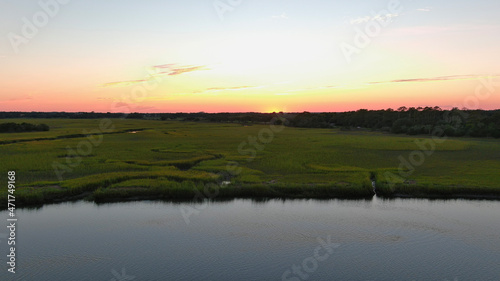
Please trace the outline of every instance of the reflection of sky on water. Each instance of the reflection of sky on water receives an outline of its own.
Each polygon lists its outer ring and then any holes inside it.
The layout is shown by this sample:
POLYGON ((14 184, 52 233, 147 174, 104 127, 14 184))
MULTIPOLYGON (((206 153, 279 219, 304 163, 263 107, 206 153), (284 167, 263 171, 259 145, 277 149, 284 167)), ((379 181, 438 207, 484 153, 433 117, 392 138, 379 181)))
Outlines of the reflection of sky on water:
MULTIPOLYGON (((331 236, 332 242, 341 244, 326 261, 319 263, 318 268, 311 276, 311 280, 385 280, 397 278, 403 280, 486 279, 500 276, 500 225, 499 221, 500 201, 433 200, 407 199, 387 200, 376 198, 372 200, 275 200, 265 201, 239 200, 209 203, 205 209, 191 216, 189 226, 185 222, 180 211, 181 204, 160 202, 129 202, 97 205, 93 203, 83 202, 48 205, 39 209, 19 209, 17 237, 18 245, 18 272, 14 277, 0 271, 0 280, 53 280, 111 280, 111 270, 124 270, 139 280, 279 280, 283 272, 311 255, 318 244, 317 239, 331 236)), ((193 208, 202 204, 190 203, 193 208)))

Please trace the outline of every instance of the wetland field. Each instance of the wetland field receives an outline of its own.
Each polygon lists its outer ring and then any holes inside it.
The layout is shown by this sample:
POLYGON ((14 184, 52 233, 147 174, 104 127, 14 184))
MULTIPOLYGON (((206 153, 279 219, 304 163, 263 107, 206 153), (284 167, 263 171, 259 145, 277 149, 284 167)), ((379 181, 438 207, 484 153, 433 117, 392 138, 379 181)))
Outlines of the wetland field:
MULTIPOLYGON (((38 205, 46 203, 82 199, 98 202, 141 199, 184 200, 246 198, 370 198, 375 194, 384 197, 464 198, 500 199, 500 141, 488 138, 443 138, 424 136, 404 136, 365 130, 344 131, 337 129, 296 128, 273 124, 242 124, 120 119, 3 119, 0 123, 12 122, 19 123, 47 124, 51 130, 45 131, 0 134, 0 171, 16 171, 16 201, 19 206, 38 205)), ((0 202, 7 202, 8 189, 3 189, 0 202)))

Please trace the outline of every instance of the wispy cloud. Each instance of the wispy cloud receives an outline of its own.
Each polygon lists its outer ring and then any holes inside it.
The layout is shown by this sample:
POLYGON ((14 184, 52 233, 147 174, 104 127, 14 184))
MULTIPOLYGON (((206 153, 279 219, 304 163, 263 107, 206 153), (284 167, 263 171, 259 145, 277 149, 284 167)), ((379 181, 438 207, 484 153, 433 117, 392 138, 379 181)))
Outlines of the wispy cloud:
MULTIPOLYGON (((244 85, 246 86, 224 87, 215 87, 209 88, 202 90, 193 92, 193 94, 206 94, 222 92, 229 91, 242 91, 251 89, 272 88, 277 85, 288 84, 291 82, 285 81, 284 82, 280 82, 268 85, 252 86, 244 85)), ((299 88, 285 89, 277 90, 273 95, 293 95, 297 92, 316 90, 334 89, 339 88, 344 88, 341 86, 335 86, 329 85, 327 86, 323 86, 304 88, 299 88)))
POLYGON ((212 93, 224 91, 238 91, 250 89, 262 88, 265 86, 236 86, 232 87, 215 87, 209 88, 199 91, 192 92, 195 94, 210 93, 212 93))
POLYGON ((32 100, 34 99, 32 95, 21 95, 23 96, 18 96, 4 100, 6 102, 25 101, 23 100, 32 100))
POLYGON ((160 65, 152 66, 153 71, 155 72, 148 77, 144 79, 135 80, 119 81, 112 82, 106 83, 101 85, 101 87, 123 87, 135 85, 137 84, 149 82, 155 79, 159 76, 173 76, 196 71, 202 70, 206 70, 208 66, 202 65, 196 65, 180 66, 176 64, 164 64, 160 65))
POLYGON ((175 64, 162 64, 164 65, 159 65, 153 66, 153 68, 162 69, 167 69, 172 68, 177 65, 175 64))
POLYGON ((235 87, 225 87, 227 88, 222 87, 218 87, 208 88, 207 91, 216 91, 233 90, 240 90, 252 88, 257 88, 257 86, 237 86, 235 87))
POLYGON ((154 66, 154 68, 158 69, 162 69, 166 68, 169 70, 160 72, 160 74, 165 74, 171 76, 178 75, 190 72, 201 70, 205 70, 207 69, 206 66, 189 66, 175 67, 171 65, 169 67, 165 67, 165 65, 160 65, 162 66, 154 66))
POLYGON ((417 11, 422 12, 428 12, 432 11, 432 8, 430 7, 426 7, 424 8, 420 8, 416 9, 417 11))
POLYGON ((144 112, 149 110, 151 112, 153 110, 157 109, 156 107, 152 106, 143 106, 135 105, 134 107, 134 111, 140 111, 144 112))
POLYGON ((144 79, 140 80, 134 80, 124 81, 112 82, 106 83, 101 85, 101 87, 123 87, 130 86, 142 83, 149 81, 149 79, 144 79))
POLYGON ((379 15, 359 17, 354 19, 352 19, 350 20, 350 24, 355 25, 366 23, 370 21, 375 21, 373 20, 382 21, 391 21, 395 18, 399 16, 399 14, 377 14, 379 15))
POLYGON ((449 76, 443 76, 427 78, 419 78, 403 79, 384 81, 370 82, 366 83, 370 85, 378 84, 399 83, 420 82, 430 82, 445 81, 466 80, 471 80, 485 78, 500 77, 500 75, 451 75, 449 76))
POLYGON ((117 98, 107 97, 97 97, 96 99, 100 101, 116 100, 118 100, 117 98))
POLYGON ((341 88, 341 86, 321 86, 314 89, 330 89, 337 88, 341 88))
POLYGON ((442 26, 418 26, 397 28, 393 29, 390 33, 394 36, 407 36, 424 35, 441 33, 446 32, 460 32, 491 31, 495 31, 500 30, 500 25, 489 25, 467 24, 456 24, 458 25, 442 26))
POLYGON ((288 15, 287 17, 286 13, 283 12, 281 15, 275 15, 270 18, 277 19, 288 19, 288 15))

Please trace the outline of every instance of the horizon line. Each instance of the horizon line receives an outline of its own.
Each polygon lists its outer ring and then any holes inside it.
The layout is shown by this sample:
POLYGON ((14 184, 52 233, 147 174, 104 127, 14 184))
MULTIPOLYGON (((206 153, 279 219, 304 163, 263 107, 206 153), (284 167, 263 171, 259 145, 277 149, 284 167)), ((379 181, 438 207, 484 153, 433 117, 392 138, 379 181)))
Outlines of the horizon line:
MULTIPOLYGON (((356 112, 361 110, 372 111, 386 111, 390 109, 397 112, 399 107, 395 109, 391 108, 379 109, 372 109, 360 108, 356 110, 342 111, 306 111, 308 110, 300 111, 281 111, 277 112, 275 111, 271 112, 251 111, 236 111, 232 112, 228 111, 212 112, 199 111, 193 112, 150 112, 132 112, 128 113, 122 112, 116 112, 74 111, 0 111, 0 113, 58 113, 81 114, 89 113, 94 114, 121 114, 125 115, 136 114, 146 114, 150 115, 161 114, 243 114, 247 113, 270 114, 274 114, 278 113, 287 114, 314 113, 314 114, 327 113, 339 113, 356 112)), ((427 107, 433 109, 437 107, 443 111, 449 111, 455 108, 459 110, 466 111, 496 111, 500 110, 500 108, 492 109, 487 109, 477 108, 479 109, 459 108, 455 107, 448 109, 437 106, 432 107, 428 106, 427 107)), ((400 106, 402 107, 406 107, 406 110, 413 108, 416 109, 420 108, 425 109, 426 107, 412 107, 400 106)))

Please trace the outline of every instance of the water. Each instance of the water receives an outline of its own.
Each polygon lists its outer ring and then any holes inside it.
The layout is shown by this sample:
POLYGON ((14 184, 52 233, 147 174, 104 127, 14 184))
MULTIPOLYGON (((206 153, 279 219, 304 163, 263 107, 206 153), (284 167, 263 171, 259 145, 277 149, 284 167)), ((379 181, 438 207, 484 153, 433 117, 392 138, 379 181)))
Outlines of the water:
MULTIPOLYGON (((223 202, 211 202, 208 206, 192 203, 187 206, 203 209, 191 215, 187 224, 180 211, 181 204, 165 202, 132 202, 97 205, 88 201, 45 206, 39 209, 18 209, 16 275, 8 273, 5 265, 0 273, 0 280, 104 280, 108 281, 141 280, 425 280, 500 280, 500 201, 435 200, 409 199, 375 200, 297 200, 256 202, 251 200, 238 200, 223 202)), ((6 263, 7 245, 4 235, 0 242, 2 264, 6 263)), ((0 212, 6 226, 7 212, 0 212)))

